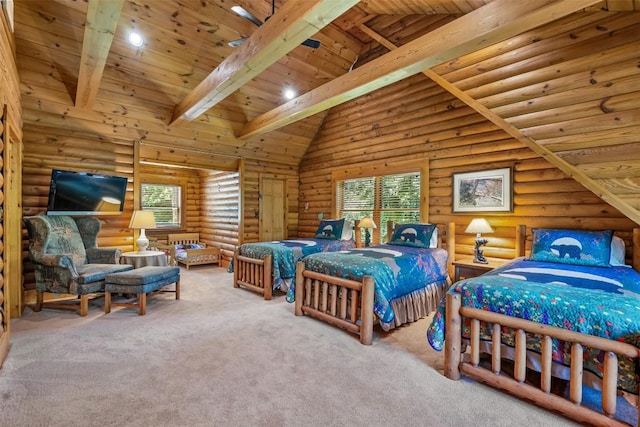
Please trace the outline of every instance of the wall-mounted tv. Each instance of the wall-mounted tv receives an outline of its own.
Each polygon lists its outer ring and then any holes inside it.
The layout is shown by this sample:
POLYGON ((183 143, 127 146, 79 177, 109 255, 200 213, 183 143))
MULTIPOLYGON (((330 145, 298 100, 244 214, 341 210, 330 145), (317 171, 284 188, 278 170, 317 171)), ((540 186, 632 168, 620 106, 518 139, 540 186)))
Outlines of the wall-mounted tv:
POLYGON ((127 178, 84 172, 80 172, 52 169, 47 210, 47 215, 117 215, 123 211, 127 185, 127 178))

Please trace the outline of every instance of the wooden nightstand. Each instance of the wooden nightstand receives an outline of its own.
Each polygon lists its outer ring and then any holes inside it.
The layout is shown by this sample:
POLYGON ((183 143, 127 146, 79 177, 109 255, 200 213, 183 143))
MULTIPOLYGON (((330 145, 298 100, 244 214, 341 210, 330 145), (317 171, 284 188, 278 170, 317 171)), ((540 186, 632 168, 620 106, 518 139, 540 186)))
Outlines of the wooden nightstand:
POLYGON ((490 260, 488 264, 473 263, 473 257, 464 257, 453 262, 455 270, 454 277, 454 282, 464 279, 476 277, 503 265, 505 261, 494 261, 490 260))

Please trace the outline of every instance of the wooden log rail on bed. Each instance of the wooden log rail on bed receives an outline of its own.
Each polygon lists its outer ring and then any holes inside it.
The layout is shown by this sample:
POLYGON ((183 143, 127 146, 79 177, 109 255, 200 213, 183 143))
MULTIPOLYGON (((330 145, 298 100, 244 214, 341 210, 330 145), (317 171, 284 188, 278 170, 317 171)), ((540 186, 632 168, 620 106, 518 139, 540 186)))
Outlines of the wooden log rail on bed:
MULTIPOLYGON (((263 295, 265 300, 271 300, 273 296, 273 287, 274 283, 272 262, 274 258, 269 254, 263 259, 258 259, 240 255, 239 249, 236 249, 233 256, 234 284, 235 288, 243 287, 263 295)), ((356 233, 358 220, 355 222, 354 229, 356 246, 361 245, 360 233, 356 233)))
MULTIPOLYGON (((351 280, 335 277, 305 269, 304 262, 298 262, 296 273, 295 302, 295 315, 300 316, 304 314, 354 333, 358 335, 362 344, 367 345, 372 345, 374 319, 373 307, 374 299, 374 278, 370 276, 364 276, 361 281, 351 280)), ((455 245, 455 223, 449 223, 445 231, 444 227, 438 230, 440 243, 446 237, 446 247, 449 255, 448 270, 451 271, 451 266, 455 245)), ((390 229, 386 235, 393 235, 390 229)), ((392 230, 392 225, 388 227, 392 230)))
POLYGON ((238 288, 241 286, 263 295, 265 300, 270 300, 272 297, 273 287, 272 264, 272 256, 268 255, 263 259, 258 259, 247 257, 240 255, 237 248, 234 255, 234 287, 238 288))
POLYGON ((298 262, 295 295, 295 315, 299 316, 305 314, 359 335, 362 344, 369 346, 372 342, 374 317, 373 309, 374 295, 374 279, 370 276, 365 276, 362 281, 351 280, 334 277, 311 271, 304 271, 304 262, 298 262))
MULTIPOLYGON (((577 421, 592 425, 611 425, 628 426, 629 424, 613 418, 616 413, 618 373, 618 357, 627 357, 640 362, 640 349, 630 344, 584 334, 526 320, 468 307, 462 307, 462 296, 458 293, 447 293, 446 300, 445 376, 455 380, 460 379, 462 373, 471 378, 531 401, 542 407, 560 412, 577 421), (582 401, 583 369, 583 348, 592 348, 602 351, 604 356, 601 402, 602 413, 580 405, 582 401), (552 351, 552 338, 571 344, 571 361, 569 379, 569 398, 551 393, 552 351), (541 338, 541 357, 540 387, 525 383, 527 350, 527 335, 534 335, 541 338), (501 369, 501 331, 503 327, 511 328, 516 331, 515 341, 513 378, 509 378, 501 369), (491 369, 480 366, 480 340, 481 322, 491 325, 491 369), (468 352, 462 353, 462 331, 463 319, 471 321, 471 330, 468 342, 468 352)), ((640 229, 633 229, 632 256, 633 268, 640 272, 640 229)))

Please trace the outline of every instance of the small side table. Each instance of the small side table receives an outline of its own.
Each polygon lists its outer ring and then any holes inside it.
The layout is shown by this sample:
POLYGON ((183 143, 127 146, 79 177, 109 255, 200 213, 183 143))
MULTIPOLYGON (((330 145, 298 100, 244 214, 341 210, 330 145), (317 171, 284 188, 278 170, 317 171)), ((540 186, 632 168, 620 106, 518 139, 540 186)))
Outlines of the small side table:
POLYGON ((453 262, 455 270, 454 282, 465 279, 476 277, 481 275, 503 265, 505 261, 491 261, 487 264, 474 263, 472 257, 468 257, 457 260, 453 262))
POLYGON ((120 255, 120 263, 133 265, 135 269, 147 266, 168 266, 167 257, 165 253, 161 251, 152 251, 138 252, 135 251, 131 252, 125 252, 120 255))

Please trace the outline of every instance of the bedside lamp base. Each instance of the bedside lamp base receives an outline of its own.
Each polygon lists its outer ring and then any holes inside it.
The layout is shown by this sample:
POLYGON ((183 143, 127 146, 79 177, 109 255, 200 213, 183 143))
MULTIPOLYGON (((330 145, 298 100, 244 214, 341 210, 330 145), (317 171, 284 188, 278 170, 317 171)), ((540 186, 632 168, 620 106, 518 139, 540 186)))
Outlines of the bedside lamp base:
POLYGON ((476 263, 484 264, 488 264, 488 262, 485 257, 484 258, 483 252, 481 249, 482 246, 488 243, 488 239, 476 239, 476 242, 474 250, 474 258, 473 262, 476 263))

